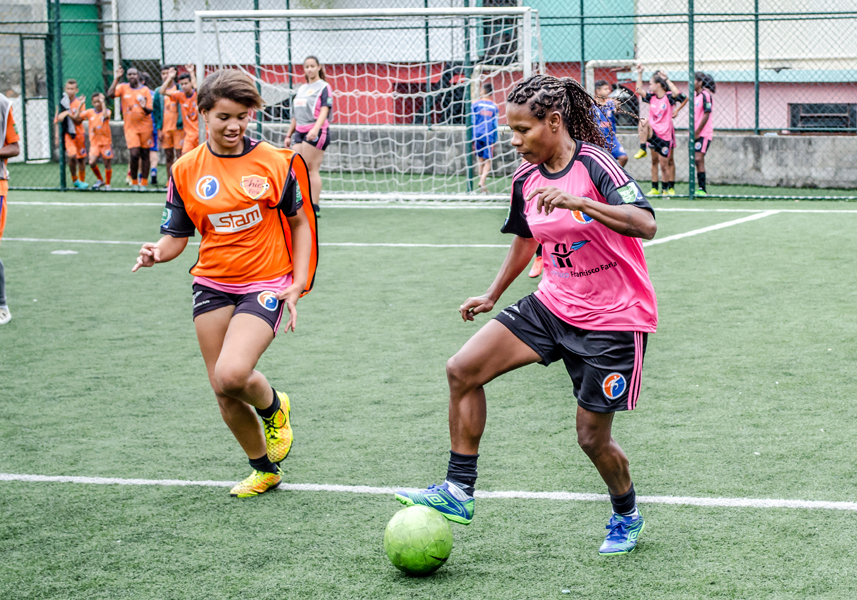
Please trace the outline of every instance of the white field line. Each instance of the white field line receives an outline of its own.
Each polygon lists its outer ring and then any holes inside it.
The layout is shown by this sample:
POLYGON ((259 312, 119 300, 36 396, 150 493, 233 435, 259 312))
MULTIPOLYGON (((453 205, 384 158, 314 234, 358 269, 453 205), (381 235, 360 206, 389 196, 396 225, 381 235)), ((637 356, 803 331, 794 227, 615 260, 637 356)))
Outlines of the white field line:
MULTIPOLYGON (((508 248, 509 244, 431 244, 409 243, 375 243, 342 242, 338 243, 320 243, 320 246, 349 247, 414 248, 508 248)), ((642 243, 644 247, 663 243, 712 231, 777 214, 780 211, 765 211, 730 221, 675 235, 642 243)), ((68 243, 75 244, 107 244, 142 245, 144 242, 63 239, 18 238, 8 237, 4 241, 68 243)), ((198 245, 198 243, 191 243, 188 245, 198 245)))
POLYGON ((660 244, 717 230, 742 223, 756 220, 777 214, 780 211, 772 210, 750 215, 737 219, 694 230, 687 232, 649 241, 642 243, 644 247, 660 244))
MULTIPOLYGON (((781 499, 720 498, 657 496, 638 496, 637 501, 641 503, 712 507, 743 508, 783 508, 857 511, 857 502, 788 500, 781 499)), ((204 487, 226 488, 234 486, 235 482, 206 480, 200 481, 169 479, 135 479, 70 476, 50 476, 23 474, 0 473, 0 480, 9 482, 64 483, 99 485, 204 487)), ((511 499, 577 501, 609 501, 609 496, 605 494, 577 493, 569 492, 477 491, 475 497, 490 499, 511 499)), ((282 483, 278 488, 291 491, 326 492, 383 495, 391 495, 401 488, 362 486, 282 483)))
MULTIPOLYGON (((414 202, 404 203, 363 201, 351 203, 339 202, 331 202, 324 205, 325 209, 347 208, 368 209, 387 209, 474 210, 490 209, 499 210, 508 210, 508 203, 420 203, 414 202)), ((8 201, 8 205, 29 206, 88 207, 155 207, 162 208, 165 203, 127 202, 122 203, 100 202, 96 203, 72 202, 8 201)), ((767 212, 767 209, 713 208, 669 207, 660 208, 656 206, 655 212, 747 213, 758 213, 767 212)), ((852 213, 857 214, 857 210, 837 209, 776 209, 777 212, 792 213, 852 213)))

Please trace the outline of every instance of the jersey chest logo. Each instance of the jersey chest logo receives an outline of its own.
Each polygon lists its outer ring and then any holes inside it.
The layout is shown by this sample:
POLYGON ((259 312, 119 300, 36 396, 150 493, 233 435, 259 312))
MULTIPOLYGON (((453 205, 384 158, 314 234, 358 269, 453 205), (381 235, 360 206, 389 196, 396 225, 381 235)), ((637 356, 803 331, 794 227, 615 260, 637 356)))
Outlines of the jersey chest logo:
POLYGON ((251 228, 262 222, 263 218, 259 206, 255 205, 246 209, 208 215, 208 217, 216 232, 221 233, 233 233, 251 228))
POLYGON ((554 267, 559 269, 566 268, 574 268, 571 259, 571 255, 589 242, 589 240, 583 240, 572 243, 570 247, 563 243, 555 244, 554 250, 551 254, 551 261, 554 267))
POLYGON ((248 176, 242 176, 240 186, 247 196, 254 201, 261 197, 270 187, 266 177, 255 175, 250 175, 248 176))
POLYGON ((196 182, 195 191, 196 195, 202 200, 209 200, 215 197, 218 193, 220 189, 220 185, 219 181, 216 177, 209 175, 204 175, 196 182))

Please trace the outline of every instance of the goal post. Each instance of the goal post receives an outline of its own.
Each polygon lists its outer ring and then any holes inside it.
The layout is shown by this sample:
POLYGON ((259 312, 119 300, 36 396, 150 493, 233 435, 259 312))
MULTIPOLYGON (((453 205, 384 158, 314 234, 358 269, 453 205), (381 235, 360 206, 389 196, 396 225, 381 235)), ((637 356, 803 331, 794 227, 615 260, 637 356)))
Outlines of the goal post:
POLYGON ((487 144, 484 117, 473 114, 473 103, 480 99, 483 83, 494 89, 488 96, 503 110, 504 98, 518 81, 545 70, 540 44, 538 11, 527 7, 477 8, 199 11, 195 13, 195 57, 197 81, 219 68, 241 69, 254 81, 266 104, 256 113, 247 131, 250 136, 282 147, 292 117, 294 97, 305 80, 302 65, 306 56, 316 56, 324 67, 332 99, 328 144, 322 165, 322 199, 496 200, 508 198, 508 181, 520 161, 508 142, 509 134, 500 125, 494 145, 487 144), (487 156, 492 162, 486 188, 479 192, 479 170, 487 156))

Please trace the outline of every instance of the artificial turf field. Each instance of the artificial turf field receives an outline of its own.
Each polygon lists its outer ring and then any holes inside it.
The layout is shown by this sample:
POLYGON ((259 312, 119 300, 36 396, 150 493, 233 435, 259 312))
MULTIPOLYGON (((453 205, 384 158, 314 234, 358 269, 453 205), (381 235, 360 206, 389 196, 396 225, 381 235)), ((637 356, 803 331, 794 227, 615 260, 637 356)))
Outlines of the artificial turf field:
MULTIPOLYGON (((659 226, 657 240, 758 214, 751 211, 784 211, 646 248, 647 261, 659 300, 660 330, 650 337, 638 410, 618 414, 613 433, 630 457, 636 488, 641 496, 851 502, 833 510, 805 503, 793 508, 640 502, 648 527, 630 556, 605 558, 597 554, 610 513, 609 502, 515 497, 478 499, 474 524, 454 527, 455 546, 448 564, 428 579, 409 579, 390 566, 381 545, 384 525, 400 507, 389 494, 283 489, 255 499, 233 500, 224 485, 165 485, 154 480, 234 482, 250 473, 245 458, 220 418, 196 343, 190 313, 190 268, 195 247, 174 262, 131 275, 137 245, 24 240, 155 241, 161 216, 161 195, 12 192, 2 247, 12 321, 0 329, 0 474, 153 479, 143 486, 0 480, 0 598, 466 598, 801 598, 851 598, 857 585, 857 566, 849 557, 857 532, 856 420, 857 205, 841 202, 690 202, 654 200, 659 226)), ((258 367, 292 398, 295 447, 284 465, 287 483, 419 488, 443 479, 448 455, 444 363, 489 317, 462 324, 456 309, 467 296, 482 294, 501 265, 509 239, 498 232, 505 211, 487 206, 454 209, 326 206, 320 238, 323 245, 316 289, 298 304, 298 332, 279 335, 258 367), (381 243, 431 246, 364 246, 381 243)), ((606 488, 576 442, 572 388, 562 365, 532 366, 504 376, 488 386, 489 418, 481 449, 480 491, 604 493, 606 488)), ((523 274, 498 304, 498 309, 536 289, 523 274)))

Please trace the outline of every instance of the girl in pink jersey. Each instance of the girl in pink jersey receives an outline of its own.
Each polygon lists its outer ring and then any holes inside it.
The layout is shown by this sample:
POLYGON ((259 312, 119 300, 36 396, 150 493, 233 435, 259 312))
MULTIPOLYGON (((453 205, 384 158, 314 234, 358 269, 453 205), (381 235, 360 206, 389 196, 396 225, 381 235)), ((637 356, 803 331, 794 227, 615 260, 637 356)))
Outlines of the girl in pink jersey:
POLYGON ((697 194, 703 196, 707 195, 706 183, 705 156, 713 137, 713 121, 711 117, 712 105, 712 96, 716 90, 716 83, 711 75, 698 71, 695 75, 695 104, 694 108, 695 138, 695 161, 699 190, 697 194))
POLYGON ((675 170, 674 163, 671 162, 672 152, 675 145, 675 133, 672 119, 687 99, 663 71, 656 72, 650 79, 648 92, 643 94, 642 65, 637 65, 637 81, 636 94, 640 97, 640 101, 650 105, 648 117, 640 119, 639 128, 640 149, 633 157, 639 159, 647 156, 647 145, 659 156, 656 163, 653 157, 652 168, 652 188, 647 195, 660 195, 658 188, 658 167, 660 167, 663 184, 663 194, 674 195, 675 170), (673 106, 677 104, 680 105, 674 113, 673 106))
POLYGON ((627 457, 611 435, 614 412, 634 409, 640 393, 641 371, 648 332, 655 332, 657 321, 656 297, 648 275, 640 238, 651 239, 657 231, 653 210, 637 184, 614 160, 591 113, 594 101, 575 80, 539 75, 519 83, 507 97, 506 116, 513 134, 512 144, 524 161, 513 177, 511 209, 502 230, 516 235, 495 281, 484 295, 467 299, 459 308, 463 320, 472 321, 477 314, 491 311, 502 294, 528 264, 539 244, 543 245, 544 273, 538 291, 505 309, 481 328, 447 364, 451 455, 446 481, 422 491, 398 491, 396 497, 401 503, 430 505, 455 522, 469 524, 473 516, 477 453, 486 420, 485 385, 499 375, 533 363, 547 364, 562 359, 571 378, 578 405, 576 414, 578 443, 595 465, 609 489, 614 510, 600 554, 622 554, 632 551, 645 522, 637 509, 627 457))

